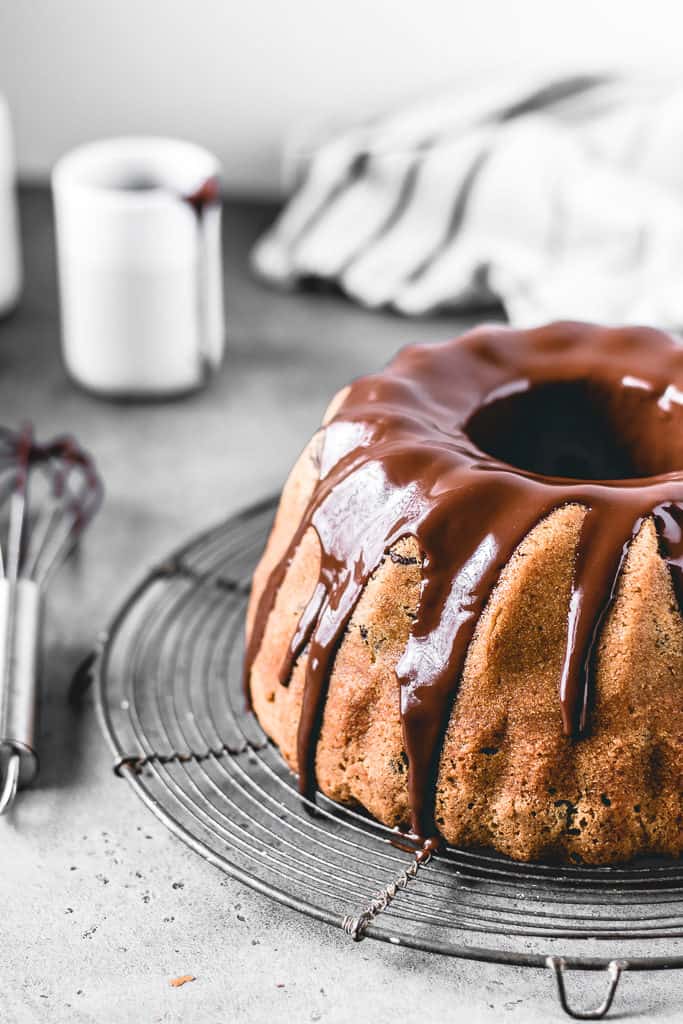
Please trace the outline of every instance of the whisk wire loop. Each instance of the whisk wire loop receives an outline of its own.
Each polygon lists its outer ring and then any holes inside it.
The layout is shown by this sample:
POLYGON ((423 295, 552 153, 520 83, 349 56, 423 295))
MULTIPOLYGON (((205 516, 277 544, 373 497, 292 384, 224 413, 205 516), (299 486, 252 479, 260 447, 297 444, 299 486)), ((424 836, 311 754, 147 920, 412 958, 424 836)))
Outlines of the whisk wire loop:
POLYGON ((20 787, 32 779, 38 767, 34 746, 43 593, 55 571, 69 555, 102 501, 103 489, 92 459, 71 436, 63 435, 45 444, 36 441, 32 426, 28 423, 18 433, 0 426, 0 520, 5 519, 6 545, 0 544, 0 753, 6 753, 4 777, 0 777, 0 815, 10 808, 20 787))

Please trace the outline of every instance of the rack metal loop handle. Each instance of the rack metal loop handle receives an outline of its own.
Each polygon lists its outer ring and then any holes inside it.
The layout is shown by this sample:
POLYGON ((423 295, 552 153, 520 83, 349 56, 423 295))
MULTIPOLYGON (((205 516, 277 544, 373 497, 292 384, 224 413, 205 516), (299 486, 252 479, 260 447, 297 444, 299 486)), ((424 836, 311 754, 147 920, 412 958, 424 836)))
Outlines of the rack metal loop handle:
POLYGON ((563 957, 549 956, 545 959, 547 965, 553 972, 556 978, 559 1001, 565 1013, 572 1018, 578 1020, 602 1020, 610 1010, 618 986, 622 971, 628 967, 628 962, 623 960, 612 960, 607 967, 609 983, 606 995, 602 1003, 594 1009, 585 1011, 574 1009, 569 1005, 567 998, 564 975, 566 970, 566 963, 563 957))
POLYGON ((18 787, 21 763, 21 756, 16 750, 9 755, 5 775, 0 792, 0 815, 2 815, 11 808, 17 793, 18 787))

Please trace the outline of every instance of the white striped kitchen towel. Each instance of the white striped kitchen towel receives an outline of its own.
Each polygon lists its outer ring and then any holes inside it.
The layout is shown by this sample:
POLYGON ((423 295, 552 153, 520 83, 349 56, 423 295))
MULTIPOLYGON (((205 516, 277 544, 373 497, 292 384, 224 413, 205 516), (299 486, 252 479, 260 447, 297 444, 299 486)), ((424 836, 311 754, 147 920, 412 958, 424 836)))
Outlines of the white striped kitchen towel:
POLYGON ((683 86, 588 75, 513 85, 503 83, 420 105, 331 138, 306 158, 299 185, 276 222, 251 252, 254 270, 269 282, 290 287, 310 276, 338 284, 350 297, 368 307, 390 307, 406 315, 419 315, 445 308, 464 311, 500 300, 513 323, 526 324, 565 317, 617 322, 645 322, 673 327, 683 327, 683 86))

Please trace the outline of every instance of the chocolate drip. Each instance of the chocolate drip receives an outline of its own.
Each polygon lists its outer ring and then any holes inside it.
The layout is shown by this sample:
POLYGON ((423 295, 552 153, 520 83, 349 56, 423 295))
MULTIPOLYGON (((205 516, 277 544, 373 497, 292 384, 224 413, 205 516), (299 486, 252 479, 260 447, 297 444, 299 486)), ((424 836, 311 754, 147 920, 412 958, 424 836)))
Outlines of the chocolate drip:
POLYGON ((405 348, 384 372, 355 381, 325 433, 321 477, 288 550, 270 577, 259 602, 244 666, 247 681, 280 585, 307 529, 312 528, 320 541, 321 567, 316 588, 300 620, 280 675, 285 686, 298 659, 308 647, 304 695, 298 738, 300 787, 308 792, 314 784, 314 759, 327 685, 336 653, 366 583, 399 539, 414 536, 422 554, 422 583, 416 617, 397 670, 413 832, 422 837, 434 836, 433 799, 440 750, 470 642, 501 571, 527 533, 553 510, 570 503, 587 508, 578 545, 569 609, 566 653, 558 686, 558 708, 565 734, 579 738, 589 726, 592 668, 601 628, 614 596, 629 544, 648 516, 653 518, 679 601, 683 600, 683 347, 668 334, 644 328, 611 329, 564 322, 525 332, 497 326, 480 328, 451 343, 405 348))
POLYGON ((661 505, 654 509, 653 516, 662 548, 662 554, 670 570, 679 607, 683 609, 683 506, 678 503, 671 503, 661 505))
POLYGON ((182 198, 192 209, 199 221, 201 220, 205 211, 208 207, 219 205, 221 200, 221 188, 220 179, 215 175, 208 178, 196 189, 192 193, 183 195, 182 198))

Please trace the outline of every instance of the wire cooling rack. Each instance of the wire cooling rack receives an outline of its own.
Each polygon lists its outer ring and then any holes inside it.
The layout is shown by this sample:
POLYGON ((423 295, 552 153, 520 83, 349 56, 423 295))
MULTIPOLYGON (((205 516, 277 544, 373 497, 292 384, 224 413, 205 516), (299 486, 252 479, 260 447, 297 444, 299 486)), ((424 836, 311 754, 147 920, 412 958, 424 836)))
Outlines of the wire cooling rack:
POLYGON ((612 868, 517 863, 497 854, 449 848, 427 862, 395 846, 395 834, 357 811, 337 805, 318 793, 314 802, 300 797, 293 776, 246 707, 241 685, 244 615, 252 571, 261 553, 274 514, 275 500, 268 500, 200 535, 146 574, 119 611, 92 658, 100 721, 115 756, 114 771, 128 780, 150 809, 177 835, 209 861, 245 883, 287 905, 343 929, 355 940, 368 936, 395 944, 464 958, 551 969, 564 1011, 578 1019, 597 1019, 608 1013, 622 971, 683 968, 683 863, 660 860, 612 868), (566 970, 606 970, 608 990, 600 1007, 581 1011, 570 1006, 565 987, 566 970))

